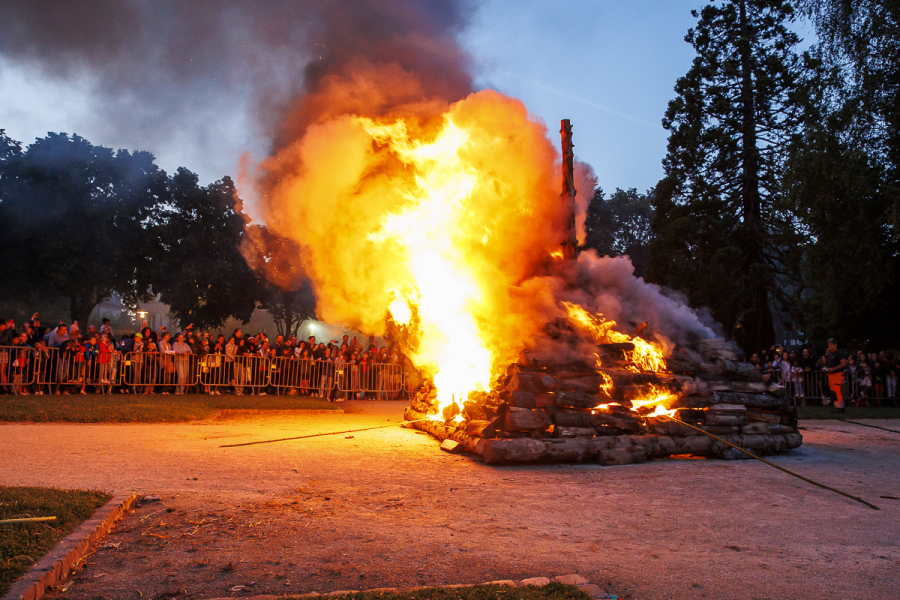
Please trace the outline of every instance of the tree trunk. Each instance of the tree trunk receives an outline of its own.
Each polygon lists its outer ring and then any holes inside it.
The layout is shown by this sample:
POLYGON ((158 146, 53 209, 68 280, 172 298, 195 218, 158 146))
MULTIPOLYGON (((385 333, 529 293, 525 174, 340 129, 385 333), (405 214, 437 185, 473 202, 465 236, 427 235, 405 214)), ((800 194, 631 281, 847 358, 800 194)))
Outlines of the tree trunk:
POLYGON ((769 282, 770 276, 763 246, 764 229, 759 188, 759 157, 754 83, 753 78, 753 60, 751 33, 746 12, 746 0, 739 0, 740 40, 738 44, 741 64, 742 142, 742 184, 741 188, 743 225, 742 232, 745 261, 744 272, 750 279, 750 296, 739 320, 744 326, 744 347, 747 351, 770 346, 774 339, 773 320, 769 303, 769 282))

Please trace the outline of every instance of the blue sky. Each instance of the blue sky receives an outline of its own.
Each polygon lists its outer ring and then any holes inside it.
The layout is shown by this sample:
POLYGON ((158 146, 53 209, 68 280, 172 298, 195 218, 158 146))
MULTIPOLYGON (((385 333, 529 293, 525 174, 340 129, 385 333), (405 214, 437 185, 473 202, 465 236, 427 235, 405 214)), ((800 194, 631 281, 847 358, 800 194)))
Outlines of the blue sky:
MULTIPOLYGON (((660 123, 677 79, 689 69, 694 52, 682 38, 695 21, 690 12, 703 2, 679 0, 613 1, 481 0, 470 27, 462 34, 461 41, 473 56, 478 87, 490 87, 523 100, 533 114, 546 121, 551 139, 558 142, 559 119, 572 119, 576 157, 592 165, 604 190, 634 187, 643 192, 660 180, 667 135, 660 123)), ((160 165, 170 172, 181 165, 197 172, 205 183, 235 172, 239 155, 246 150, 258 157, 264 155, 268 144, 247 113, 247 95, 237 91, 200 111, 184 109, 177 135, 153 135, 140 127, 133 130, 110 126, 92 99, 98 92, 90 73, 73 73, 65 83, 44 75, 30 66, 14 63, 0 56, 0 125, 12 137, 27 143, 49 131, 76 132, 96 144, 153 151, 160 165)))

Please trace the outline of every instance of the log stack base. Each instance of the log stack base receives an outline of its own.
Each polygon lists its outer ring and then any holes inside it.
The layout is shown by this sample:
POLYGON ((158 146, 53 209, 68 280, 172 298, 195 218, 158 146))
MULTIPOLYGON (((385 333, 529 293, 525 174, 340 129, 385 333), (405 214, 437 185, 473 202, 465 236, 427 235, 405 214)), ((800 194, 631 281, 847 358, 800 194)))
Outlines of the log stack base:
MULTIPOLYGON (((725 444, 699 432, 695 435, 624 435, 593 437, 534 438, 530 437, 486 439, 469 435, 454 425, 426 419, 426 414, 407 408, 404 419, 415 422, 407 426, 427 432, 440 440, 452 439, 470 452, 482 456, 487 463, 494 464, 555 462, 574 463, 593 461, 603 465, 619 465, 641 463, 653 458, 661 458, 678 455, 687 455, 726 459, 739 458, 737 451, 725 444)), ((750 434, 722 434, 718 437, 758 455, 768 455, 798 447, 803 443, 799 432, 770 433, 750 434)))

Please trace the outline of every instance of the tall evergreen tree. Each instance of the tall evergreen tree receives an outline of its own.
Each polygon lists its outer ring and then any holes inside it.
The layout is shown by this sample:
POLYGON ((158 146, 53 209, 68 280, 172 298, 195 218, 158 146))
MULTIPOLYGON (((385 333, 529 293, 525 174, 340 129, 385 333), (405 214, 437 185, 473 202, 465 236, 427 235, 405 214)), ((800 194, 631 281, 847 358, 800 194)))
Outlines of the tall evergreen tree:
POLYGON ((800 292, 793 268, 798 239, 784 195, 782 178, 786 149, 797 130, 800 110, 794 92, 802 69, 801 58, 793 51, 800 39, 787 26, 795 17, 790 4, 779 0, 735 0, 708 5, 693 15, 699 20, 685 38, 698 52, 689 72, 676 83, 677 97, 671 101, 662 124, 670 132, 668 152, 663 162, 665 177, 657 187, 654 200, 656 238, 652 244, 648 278, 685 292, 692 306, 707 306, 728 332, 746 350, 766 347, 774 341, 773 308, 795 308, 790 298, 800 292))
POLYGON ((900 289, 900 236, 898 232, 898 178, 900 174, 900 4, 878 0, 824 0, 816 3, 801 1, 800 5, 814 20, 821 40, 815 49, 815 60, 804 82, 804 94, 809 100, 802 133, 794 145, 785 178, 797 215, 810 238, 803 255, 804 294, 802 301, 804 328, 812 339, 821 344, 829 337, 836 336, 844 343, 881 348, 892 346, 900 334, 900 318, 894 308, 900 289))
POLYGON ((586 237, 584 247, 596 250, 599 255, 619 256, 626 255, 630 257, 635 270, 635 275, 641 277, 645 275, 649 260, 649 245, 653 235, 651 226, 653 215, 651 200, 653 193, 652 189, 645 194, 638 193, 635 188, 624 190, 618 188, 608 199, 601 188, 597 188, 588 206, 585 227, 586 237))

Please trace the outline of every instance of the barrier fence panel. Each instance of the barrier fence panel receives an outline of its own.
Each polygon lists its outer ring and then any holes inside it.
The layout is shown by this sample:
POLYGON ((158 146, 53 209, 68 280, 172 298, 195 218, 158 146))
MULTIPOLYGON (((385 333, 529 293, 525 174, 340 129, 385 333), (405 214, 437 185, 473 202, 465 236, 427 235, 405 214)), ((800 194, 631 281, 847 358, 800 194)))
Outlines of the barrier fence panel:
POLYGON ((194 386, 198 383, 198 363, 196 355, 138 352, 126 353, 123 367, 124 383, 133 393, 151 393, 158 387, 175 387, 175 393, 184 393, 187 388, 194 386))
POLYGON ((118 385, 120 372, 121 354, 117 352, 108 352, 77 350, 73 348, 43 348, 35 350, 33 366, 33 379, 35 391, 49 393, 64 391, 84 391, 89 385, 92 391, 110 393, 113 386, 118 385))
POLYGON ((211 391, 217 388, 230 386, 233 378, 234 370, 234 365, 233 361, 227 361, 225 355, 221 354, 208 354, 199 358, 199 381, 200 385, 204 386, 204 391, 211 391))
MULTIPOLYGON (((861 405, 866 405, 871 402, 883 403, 896 401, 897 384, 896 377, 889 374, 883 376, 846 373, 842 385, 842 396, 847 401, 861 405)), ((807 372, 791 374, 789 378, 779 376, 775 378, 775 382, 785 386, 787 396, 799 402, 807 402, 827 404, 833 401, 828 373, 821 371, 807 371, 807 372)))
POLYGON ((396 398, 404 386, 404 374, 401 365, 392 363, 377 363, 375 364, 351 365, 343 364, 339 365, 341 372, 338 377, 338 391, 345 393, 375 393, 378 399, 396 398))
POLYGON ((25 346, 2 346, 0 350, 0 387, 6 391, 16 394, 29 393, 29 388, 35 381, 35 349, 25 346))
POLYGON ((269 359, 265 357, 252 355, 236 356, 230 371, 231 379, 228 385, 233 385, 236 394, 241 394, 245 392, 252 394, 264 390, 268 383, 269 371, 269 359))

